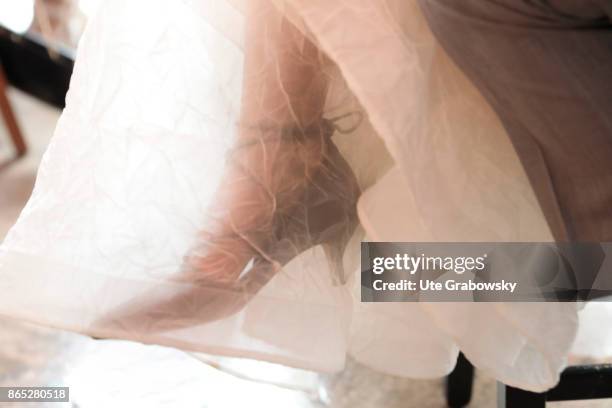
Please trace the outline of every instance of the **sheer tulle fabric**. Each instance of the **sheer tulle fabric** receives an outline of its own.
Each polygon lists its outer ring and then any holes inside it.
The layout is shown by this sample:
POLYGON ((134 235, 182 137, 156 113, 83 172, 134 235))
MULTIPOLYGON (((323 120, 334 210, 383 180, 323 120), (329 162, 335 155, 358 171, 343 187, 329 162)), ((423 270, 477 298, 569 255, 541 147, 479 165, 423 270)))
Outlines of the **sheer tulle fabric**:
POLYGON ((552 239, 514 150, 493 112, 437 45, 414 1, 257 0, 253 2, 193 0, 105 1, 82 37, 66 108, 40 168, 33 195, 0 249, 0 314, 101 337, 123 338, 216 354, 254 358, 320 371, 341 370, 347 354, 383 372, 412 377, 437 377, 450 372, 460 348, 480 368, 508 384, 534 390, 543 390, 555 384, 577 330, 577 309, 575 304, 365 304, 359 302, 358 244, 361 239, 388 241, 517 241, 552 239), (292 64, 311 78, 308 83, 278 74, 292 64))

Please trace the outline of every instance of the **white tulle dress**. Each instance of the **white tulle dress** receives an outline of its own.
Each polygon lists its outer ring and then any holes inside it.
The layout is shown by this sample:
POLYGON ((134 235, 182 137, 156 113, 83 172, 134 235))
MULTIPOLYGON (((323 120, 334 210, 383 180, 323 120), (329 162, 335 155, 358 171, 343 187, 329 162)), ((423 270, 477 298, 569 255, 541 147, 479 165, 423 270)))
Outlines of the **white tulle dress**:
MULTIPOLYGON (((242 101, 246 42, 245 11, 249 2, 213 0, 105 0, 89 24, 80 43, 66 107, 40 167, 33 195, 0 248, 0 314, 98 337, 122 338, 221 355, 253 358, 319 371, 342 370, 347 354, 375 369, 401 376, 424 378, 444 376, 452 369, 460 349, 479 368, 508 384, 537 391, 553 386, 564 366, 578 328, 578 305, 571 303, 481 303, 361 303, 359 292, 359 241, 548 241, 552 239, 531 188, 505 132, 486 102, 436 43, 414 0, 270 0, 277 13, 292 23, 327 56, 326 76, 329 80, 324 115, 329 118, 340 117, 332 141, 351 168, 361 189, 356 206, 360 227, 353 234, 342 259, 346 279, 336 282, 319 241, 279 265, 279 269, 234 312, 208 320, 206 308, 186 306, 171 316, 152 313, 135 324, 107 317, 113 311, 144 297, 171 298, 197 284, 176 277, 186 256, 202 237, 236 138, 242 101), (155 329, 157 319, 180 319, 181 324, 155 329)), ((200 296, 232 297, 231 289, 201 288, 200 296)))

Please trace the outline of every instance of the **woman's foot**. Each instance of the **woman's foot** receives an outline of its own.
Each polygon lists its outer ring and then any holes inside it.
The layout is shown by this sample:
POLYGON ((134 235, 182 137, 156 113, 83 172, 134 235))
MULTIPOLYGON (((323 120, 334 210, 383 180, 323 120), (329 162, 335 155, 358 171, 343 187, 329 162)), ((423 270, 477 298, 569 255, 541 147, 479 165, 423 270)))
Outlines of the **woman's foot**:
POLYGON ((141 332, 161 331, 196 325, 226 317, 237 312, 291 259, 315 245, 322 245, 331 261, 332 281, 338 283, 343 281, 341 261, 343 251, 357 224, 356 201, 360 193, 354 174, 331 140, 334 129, 330 121, 322 121, 306 129, 259 126, 245 129, 243 136, 228 157, 227 169, 217 191, 216 199, 207 215, 211 220, 198 238, 200 242, 186 255, 182 272, 175 281, 180 289, 170 290, 167 284, 134 300, 103 320, 105 324, 120 325, 141 332))

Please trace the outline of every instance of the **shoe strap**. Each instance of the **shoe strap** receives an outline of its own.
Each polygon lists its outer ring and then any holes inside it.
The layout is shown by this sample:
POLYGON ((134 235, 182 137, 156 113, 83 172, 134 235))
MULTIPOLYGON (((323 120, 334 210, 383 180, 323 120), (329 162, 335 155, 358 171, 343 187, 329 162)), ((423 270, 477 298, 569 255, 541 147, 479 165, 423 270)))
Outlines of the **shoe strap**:
POLYGON ((342 134, 352 133, 360 126, 363 120, 363 113, 359 111, 354 111, 323 120, 313 125, 306 127, 301 127, 294 125, 278 125, 272 124, 242 125, 244 128, 259 131, 261 136, 243 142, 234 147, 235 150, 261 143, 265 143, 275 141, 305 142, 309 136, 316 135, 323 135, 330 139, 335 131, 342 134), (342 124, 348 117, 354 117, 356 118, 352 124, 348 126, 342 126, 342 124))

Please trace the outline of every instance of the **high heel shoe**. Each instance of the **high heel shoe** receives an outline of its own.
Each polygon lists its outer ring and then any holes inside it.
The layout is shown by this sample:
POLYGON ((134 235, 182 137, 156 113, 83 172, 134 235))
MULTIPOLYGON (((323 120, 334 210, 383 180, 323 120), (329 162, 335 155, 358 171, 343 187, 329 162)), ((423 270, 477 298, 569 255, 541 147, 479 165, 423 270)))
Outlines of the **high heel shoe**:
MULTIPOLYGON (((321 245, 329 263, 332 283, 338 285, 346 282, 342 259, 346 247, 358 224, 356 205, 360 192, 356 178, 350 167, 331 139, 336 130, 346 131, 336 126, 334 121, 341 120, 343 117, 322 121, 320 133, 323 139, 322 161, 308 182, 299 201, 287 212, 279 211, 275 220, 277 241, 273 248, 269 248, 269 254, 273 254, 273 258, 283 266, 304 251, 317 245, 321 245), (279 244, 286 242, 291 249, 279 244)), ((298 131, 295 137, 302 138, 304 133, 298 131)))
POLYGON ((352 131, 336 126, 339 119, 325 120, 306 129, 261 127, 256 137, 235 147, 229 157, 229 163, 245 175, 241 182, 251 183, 261 189, 269 202, 270 210, 258 208, 252 210, 256 217, 243 210, 240 216, 254 217, 254 221, 233 220, 235 214, 227 213, 223 219, 223 233, 213 230, 201 236, 203 243, 193 248, 184 260, 183 273, 175 281, 188 284, 186 289, 168 296, 167 291, 161 288, 158 294, 149 292, 108 315, 98 324, 128 326, 139 325, 140 329, 131 326, 130 330, 149 331, 165 331, 221 319, 240 311, 289 261, 310 248, 320 244, 329 262, 331 274, 330 281, 334 286, 346 283, 342 259, 346 247, 358 224, 356 204, 360 191, 355 175, 331 139, 336 130, 343 132, 352 131), (242 162, 236 153, 259 145, 263 152, 268 143, 296 149, 281 154, 294 154, 292 165, 270 170, 271 178, 262 177, 242 162), (296 174, 283 175, 283 169, 289 173, 304 172, 299 179, 291 180, 296 174))

